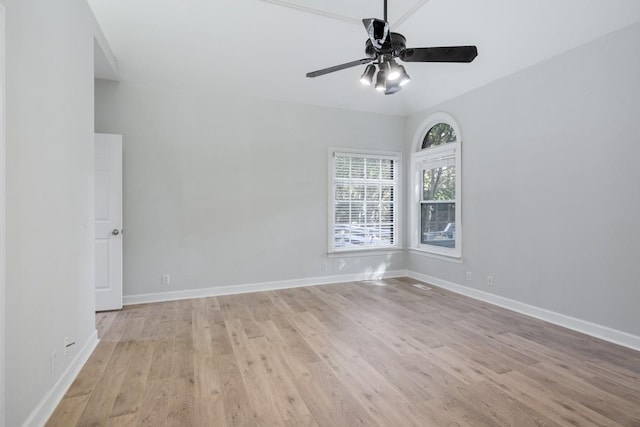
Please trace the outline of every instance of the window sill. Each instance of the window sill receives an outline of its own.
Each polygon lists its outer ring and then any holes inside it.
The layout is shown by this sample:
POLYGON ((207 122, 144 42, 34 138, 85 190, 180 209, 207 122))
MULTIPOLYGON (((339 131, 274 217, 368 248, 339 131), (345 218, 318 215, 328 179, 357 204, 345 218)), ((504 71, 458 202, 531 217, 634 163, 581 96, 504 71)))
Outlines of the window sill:
POLYGON ((446 261, 462 264, 463 260, 462 256, 450 255, 443 254, 437 253, 432 252, 417 248, 409 248, 410 253, 430 258, 446 261))
POLYGON ((370 249, 350 250, 331 252, 327 252, 327 258, 338 258, 361 257, 373 256, 390 255, 394 255, 399 254, 404 252, 404 250, 400 248, 395 248, 391 249, 387 248, 383 248, 379 249, 370 249))

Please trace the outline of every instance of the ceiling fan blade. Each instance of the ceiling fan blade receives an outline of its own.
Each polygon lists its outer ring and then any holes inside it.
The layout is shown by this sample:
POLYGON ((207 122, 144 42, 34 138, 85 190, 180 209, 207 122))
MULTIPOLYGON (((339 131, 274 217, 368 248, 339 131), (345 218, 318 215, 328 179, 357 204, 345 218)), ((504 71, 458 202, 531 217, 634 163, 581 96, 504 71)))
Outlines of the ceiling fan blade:
POLYGON ((455 46, 453 47, 441 47, 419 48, 408 48, 401 51, 399 55, 400 59, 406 62, 443 62, 466 63, 472 62, 478 54, 476 46, 455 46))
POLYGON ((371 58, 364 58, 358 60, 338 65, 319 70, 307 73, 305 76, 311 78, 321 76, 327 74, 337 71, 345 69, 372 62, 374 60, 371 58))

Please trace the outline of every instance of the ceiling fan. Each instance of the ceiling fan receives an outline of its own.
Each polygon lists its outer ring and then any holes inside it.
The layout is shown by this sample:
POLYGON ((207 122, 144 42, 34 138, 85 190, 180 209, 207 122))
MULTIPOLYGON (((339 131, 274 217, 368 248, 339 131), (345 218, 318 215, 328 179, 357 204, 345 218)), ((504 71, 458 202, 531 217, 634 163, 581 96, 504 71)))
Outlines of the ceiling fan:
POLYGON ((366 58, 307 73, 306 76, 312 78, 360 65, 368 64, 360 80, 364 85, 372 85, 376 74, 376 65, 378 69, 375 84, 375 89, 388 95, 399 92, 403 86, 409 82, 410 78, 403 65, 399 65, 395 59, 399 59, 405 62, 439 62, 468 63, 473 61, 478 54, 476 46, 431 47, 415 48, 406 48, 406 40, 404 36, 398 33, 390 32, 387 16, 387 0, 384 0, 384 20, 372 18, 362 20, 369 37, 365 43, 365 50, 366 58))

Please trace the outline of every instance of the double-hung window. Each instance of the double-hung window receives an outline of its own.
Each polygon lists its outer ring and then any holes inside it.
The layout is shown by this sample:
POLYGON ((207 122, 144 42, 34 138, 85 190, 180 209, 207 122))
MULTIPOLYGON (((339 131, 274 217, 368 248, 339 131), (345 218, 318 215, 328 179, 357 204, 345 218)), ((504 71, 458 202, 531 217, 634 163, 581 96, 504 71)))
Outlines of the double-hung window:
POLYGON ((453 119, 443 113, 429 119, 419 132, 419 138, 412 154, 412 182, 414 190, 411 217, 411 248, 426 252, 459 258, 461 254, 461 217, 460 194, 461 173, 460 166, 461 159, 459 133, 453 119))
POLYGON ((392 249, 399 248, 399 187, 401 153, 353 152, 349 150, 331 150, 329 161, 329 207, 329 252, 367 250, 383 248, 392 249))

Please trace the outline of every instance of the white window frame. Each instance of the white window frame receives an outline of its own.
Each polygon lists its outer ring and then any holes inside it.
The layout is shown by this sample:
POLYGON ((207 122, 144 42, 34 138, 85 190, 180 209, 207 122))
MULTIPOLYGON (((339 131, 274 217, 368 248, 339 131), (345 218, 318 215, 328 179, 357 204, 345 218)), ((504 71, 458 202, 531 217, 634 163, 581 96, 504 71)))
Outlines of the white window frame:
POLYGON ((402 166, 402 152, 397 152, 333 147, 329 147, 328 162, 328 255, 339 255, 376 253, 397 251, 403 249, 401 238, 402 234, 401 223, 403 205, 402 196, 403 193, 402 182, 403 171, 402 166), (378 158, 392 160, 394 161, 394 183, 395 187, 394 196, 394 215, 393 220, 394 228, 393 245, 336 248, 335 241, 335 156, 342 154, 352 156, 361 156, 367 158, 378 158))
POLYGON ((414 135, 410 158, 411 168, 409 174, 409 179, 411 191, 409 208, 409 248, 414 251, 429 255, 441 256, 453 259, 462 259, 462 194, 461 135, 459 127, 451 115, 440 112, 428 116, 421 124, 414 135), (449 248, 423 244, 421 238, 421 211, 423 170, 430 161, 450 154, 455 154, 456 181, 455 248, 449 248), (443 145, 422 149, 422 143, 429 130, 439 123, 446 123, 454 129, 456 136, 456 141, 443 145))

